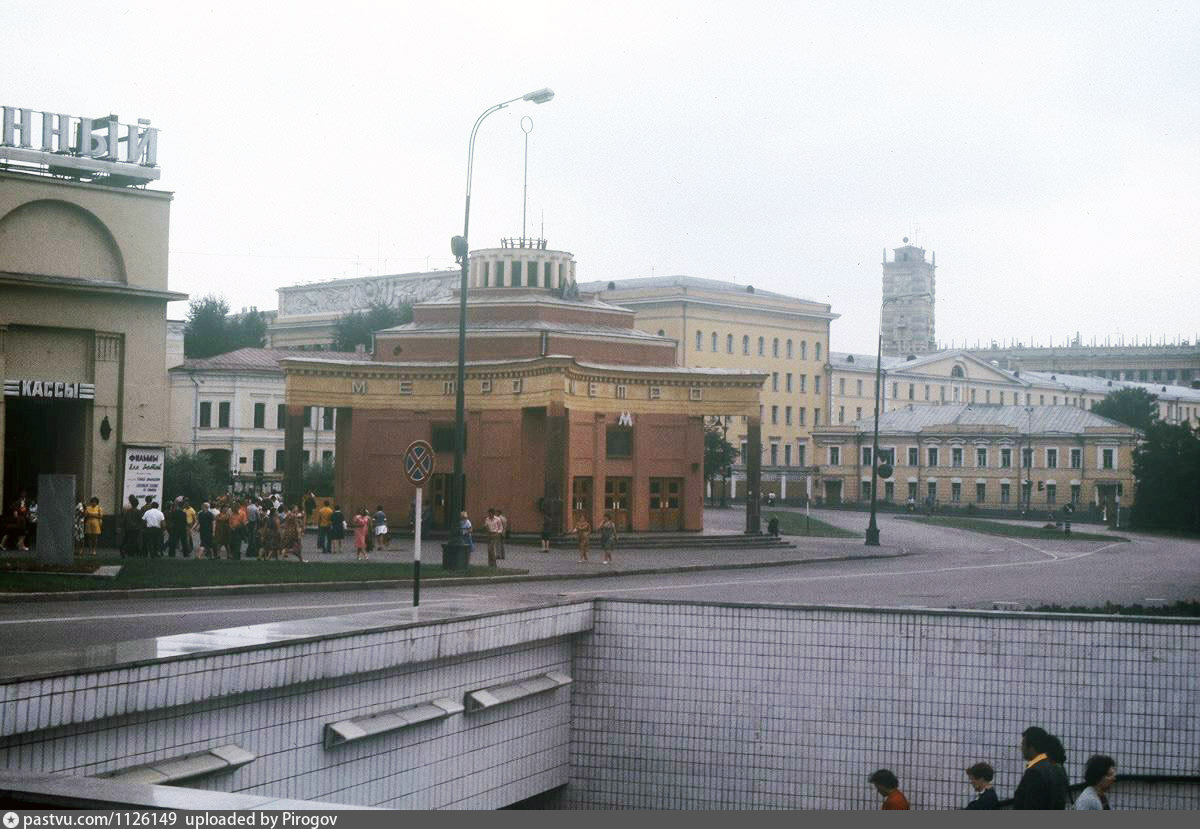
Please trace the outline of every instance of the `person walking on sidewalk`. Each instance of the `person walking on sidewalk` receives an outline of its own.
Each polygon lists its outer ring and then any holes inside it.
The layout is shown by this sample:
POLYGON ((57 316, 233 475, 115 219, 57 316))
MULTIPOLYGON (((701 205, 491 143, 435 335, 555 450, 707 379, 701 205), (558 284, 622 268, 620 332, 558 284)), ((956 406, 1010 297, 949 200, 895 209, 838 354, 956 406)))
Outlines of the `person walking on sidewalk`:
POLYGON ((374 532, 376 548, 381 551, 387 551, 389 543, 389 532, 387 516, 382 505, 378 505, 374 514, 374 532))
POLYGON ((206 551, 211 557, 215 557, 213 545, 215 518, 214 511, 208 502, 202 502, 201 509, 196 515, 196 523, 198 530, 199 538, 196 550, 196 559, 205 558, 206 551))
POLYGON ((540 538, 541 542, 541 548, 543 552, 549 552, 554 530, 553 518, 547 509, 541 513, 542 522, 540 538))
POLYGON ((330 530, 333 512, 334 512, 328 500, 325 500, 320 508, 316 510, 318 550, 325 555, 331 553, 330 534, 330 530))
POLYGON ((104 514, 98 497, 93 496, 85 509, 85 517, 86 555, 93 557, 97 556, 98 539, 101 534, 104 514))
POLYGON ((351 521, 351 525, 353 529, 354 533, 356 556, 356 560, 368 560, 367 547, 367 541, 370 524, 371 522, 365 507, 360 507, 358 512, 351 521))
POLYGON ((509 522, 507 517, 504 513, 502 509, 496 509, 496 516, 499 520, 501 525, 499 541, 499 546, 498 559, 506 559, 505 550, 505 540, 509 534, 509 522))
POLYGON ((140 553, 142 544, 141 540, 142 530, 144 525, 138 505, 138 498, 135 494, 128 497, 129 505, 122 511, 121 524, 122 536, 120 552, 122 558, 130 558, 137 557, 140 553))
POLYGON ((612 562, 612 554, 615 548, 617 533, 617 529, 611 513, 605 512, 603 520, 599 528, 601 537, 602 546, 604 553, 604 564, 609 566, 612 562))
POLYGON ((588 562, 588 555, 590 543, 590 538, 591 526, 583 512, 578 512, 573 531, 577 534, 579 555, 580 555, 579 562, 584 563, 588 562))
POLYGON ((346 517, 341 508, 340 504, 334 506, 334 511, 330 517, 329 534, 330 542, 333 546, 333 552, 339 554, 342 552, 342 544, 345 534, 347 523, 346 517))
POLYGON ((495 562, 501 557, 502 532, 503 524, 495 509, 489 508, 484 522, 488 541, 488 556, 489 566, 496 566, 495 562))

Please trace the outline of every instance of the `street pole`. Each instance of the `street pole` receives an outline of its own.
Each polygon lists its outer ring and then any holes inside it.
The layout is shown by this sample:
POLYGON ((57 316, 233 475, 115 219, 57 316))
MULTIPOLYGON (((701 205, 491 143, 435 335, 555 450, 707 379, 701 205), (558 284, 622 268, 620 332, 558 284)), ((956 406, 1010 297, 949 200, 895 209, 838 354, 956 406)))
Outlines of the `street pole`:
POLYGON ((423 513, 422 497, 423 493, 423 487, 417 486, 415 494, 415 505, 414 509, 415 517, 414 525, 415 529, 414 559, 413 602, 414 608, 419 606, 420 594, 420 574, 422 534, 421 517, 423 513))
POLYGON ((466 569, 468 549, 459 530, 459 517, 465 502, 465 482, 463 476, 465 433, 464 395, 466 351, 466 324, 469 269, 469 222, 475 140, 480 125, 487 116, 517 101, 530 101, 536 104, 546 103, 555 96, 552 90, 544 88, 488 107, 476 120, 471 131, 469 142, 463 233, 461 237, 454 237, 451 242, 452 251, 461 265, 459 305, 457 365, 455 389, 454 463, 448 512, 449 538, 443 549, 443 566, 447 569, 466 569))
POLYGON ((866 534, 865 546, 880 546, 880 536, 877 524, 877 511, 878 451, 878 440, 880 405, 883 390, 881 368, 883 310, 888 303, 906 299, 930 296, 926 292, 885 297, 881 300, 877 345, 877 355, 875 375, 875 399, 871 467, 870 518, 866 534))
POLYGON ((880 321, 877 343, 877 356, 875 376, 875 397, 871 468, 870 517, 866 535, 865 546, 879 546, 880 542, 877 521, 877 499, 876 495, 878 471, 878 441, 881 389, 882 312, 887 299, 881 304, 880 321))

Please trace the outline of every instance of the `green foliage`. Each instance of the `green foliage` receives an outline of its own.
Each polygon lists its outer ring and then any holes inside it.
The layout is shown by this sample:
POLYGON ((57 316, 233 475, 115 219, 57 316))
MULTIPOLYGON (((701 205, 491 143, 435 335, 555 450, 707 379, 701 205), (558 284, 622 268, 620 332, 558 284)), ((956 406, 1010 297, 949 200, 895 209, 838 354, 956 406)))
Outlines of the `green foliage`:
POLYGON ((1094 413, 1117 421, 1145 432, 1158 418, 1157 397, 1141 388, 1125 388, 1111 392, 1090 410, 1094 413))
POLYGON ((718 424, 711 424, 706 426, 704 438, 704 475, 706 480, 722 479, 724 469, 734 463, 740 453, 725 438, 722 427, 718 424))
POLYGON ((1031 526, 1023 524, 1015 524, 976 518, 948 516, 916 516, 900 515, 896 518, 903 520, 993 535, 1023 538, 1034 538, 1051 540, 1092 541, 1128 541, 1129 539, 1115 535, 1084 532, 1074 528, 1070 536, 1053 524, 1041 526, 1031 526))
POLYGON ((394 306, 383 303, 373 303, 367 311, 355 311, 341 317, 335 322, 333 350, 338 351, 353 351, 357 345, 371 346, 373 333, 378 331, 407 323, 413 319, 412 305, 405 304, 394 306))
POLYGON ((1159 421, 1150 425, 1145 432, 1145 439, 1134 452, 1135 500, 1131 521, 1134 528, 1172 530, 1192 533, 1200 532, 1200 465, 1200 432, 1194 431, 1187 423, 1174 425, 1159 421))
POLYGON ((255 311, 229 317, 229 304, 224 298, 214 295, 207 295, 190 302, 184 337, 185 356, 189 358, 204 358, 247 347, 263 347, 266 335, 266 323, 262 313, 255 311))
POLYGON ((184 496, 196 507, 213 496, 224 492, 225 488, 222 473, 214 468, 208 459, 201 455, 183 451, 170 451, 166 457, 164 467, 164 499, 169 501, 180 495, 184 496))
POLYGON ((1155 606, 1144 606, 1140 604, 1126 605, 1107 603, 1101 607, 1044 605, 1032 609, 1037 612, 1133 615, 1185 617, 1200 617, 1200 601, 1177 601, 1171 605, 1155 606))
POLYGON ((303 471, 302 488, 305 493, 312 492, 319 496, 334 495, 334 462, 324 460, 319 463, 311 463, 305 467, 303 471))

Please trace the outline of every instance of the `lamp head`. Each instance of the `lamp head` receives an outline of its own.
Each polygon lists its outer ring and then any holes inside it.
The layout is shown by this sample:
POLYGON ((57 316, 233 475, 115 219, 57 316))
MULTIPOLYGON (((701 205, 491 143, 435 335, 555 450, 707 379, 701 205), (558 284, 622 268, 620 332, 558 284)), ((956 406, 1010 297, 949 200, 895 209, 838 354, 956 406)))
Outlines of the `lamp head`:
POLYGON ((522 97, 522 100, 532 102, 536 104, 540 104, 545 103, 553 99, 555 93, 550 88, 542 88, 526 94, 522 97))

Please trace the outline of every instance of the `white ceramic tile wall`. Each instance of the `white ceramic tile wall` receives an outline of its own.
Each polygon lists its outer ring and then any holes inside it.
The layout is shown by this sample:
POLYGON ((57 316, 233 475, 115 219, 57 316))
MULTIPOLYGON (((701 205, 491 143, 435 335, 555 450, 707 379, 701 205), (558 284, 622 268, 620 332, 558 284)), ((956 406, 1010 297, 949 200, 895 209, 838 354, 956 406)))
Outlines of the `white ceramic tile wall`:
POLYGON ((296 643, 280 643, 238 653, 212 654, 153 665, 13 683, 4 688, 5 737, 0 737, 0 767, 86 776, 233 742, 259 756, 257 760, 231 773, 202 779, 191 786, 230 792, 399 808, 498 808, 567 782, 571 685, 477 714, 462 714, 330 750, 322 748, 324 723, 442 697, 460 698, 468 691, 554 671, 571 672, 572 636, 590 626, 591 608, 586 604, 528 610, 296 643))
MULTIPOLYGON (((865 778, 880 766, 895 770, 914 808, 956 808, 971 799, 963 769, 981 759, 994 764, 1001 798, 1010 795, 1022 771, 1017 744, 1026 725, 1041 725, 1063 739, 1072 781, 1079 780, 1089 754, 1111 753, 1125 772, 1196 775, 1200 746, 1200 625, 1194 623, 1033 617, 1015 614, 747 607, 598 600, 592 633, 576 642, 570 784, 556 801, 564 807, 705 809, 734 808, 874 809, 880 801, 865 778)), ((1113 801, 1128 807, 1200 809, 1197 786, 1129 785, 1114 790, 1113 801)))

